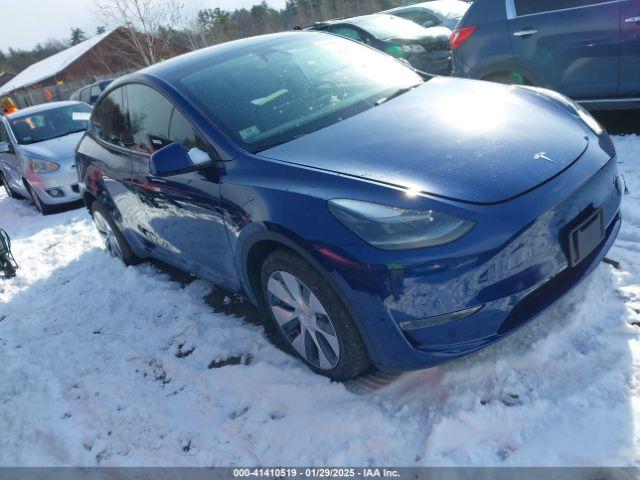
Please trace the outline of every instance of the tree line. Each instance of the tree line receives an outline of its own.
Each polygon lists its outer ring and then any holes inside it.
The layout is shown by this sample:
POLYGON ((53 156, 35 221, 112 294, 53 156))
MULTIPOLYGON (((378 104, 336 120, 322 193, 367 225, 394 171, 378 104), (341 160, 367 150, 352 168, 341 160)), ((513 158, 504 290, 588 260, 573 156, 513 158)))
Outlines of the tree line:
POLYGON ((287 0, 285 7, 281 9, 272 8, 264 1, 250 8, 237 9, 231 12, 215 8, 200 9, 190 22, 184 25, 178 37, 188 41, 188 48, 201 47, 245 37, 288 30, 296 27, 306 27, 317 21, 368 14, 391 8, 417 2, 406 0, 287 0))
MULTIPOLYGON (((289 30, 310 25, 317 21, 372 13, 397 6, 414 3, 418 0, 287 0, 285 7, 280 9, 273 8, 263 1, 250 8, 243 8, 230 11, 217 8, 203 8, 192 12, 178 0, 164 0, 160 2, 152 0, 95 0, 98 20, 111 28, 120 27, 129 32, 128 41, 140 54, 139 67, 156 63, 166 57, 165 51, 170 44, 192 50, 244 37, 289 30)), ((0 71, 18 73, 30 65, 83 41, 91 36, 78 28, 72 28, 68 40, 51 39, 29 50, 8 48, 7 52, 0 50, 0 71)), ((95 35, 105 32, 105 26, 99 26, 95 35)))

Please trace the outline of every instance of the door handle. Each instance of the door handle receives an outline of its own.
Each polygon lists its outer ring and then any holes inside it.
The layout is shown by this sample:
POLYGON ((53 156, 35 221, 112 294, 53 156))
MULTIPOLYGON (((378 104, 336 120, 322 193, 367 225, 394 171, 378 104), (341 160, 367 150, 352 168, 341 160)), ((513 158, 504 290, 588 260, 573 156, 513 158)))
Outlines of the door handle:
POLYGON ((635 16, 637 17, 633 17, 625 19, 625 23, 640 23, 640 16, 635 16))
POLYGON ((538 33, 538 31, 534 29, 528 29, 524 30, 513 33, 514 36, 521 38, 525 38, 534 35, 538 33))

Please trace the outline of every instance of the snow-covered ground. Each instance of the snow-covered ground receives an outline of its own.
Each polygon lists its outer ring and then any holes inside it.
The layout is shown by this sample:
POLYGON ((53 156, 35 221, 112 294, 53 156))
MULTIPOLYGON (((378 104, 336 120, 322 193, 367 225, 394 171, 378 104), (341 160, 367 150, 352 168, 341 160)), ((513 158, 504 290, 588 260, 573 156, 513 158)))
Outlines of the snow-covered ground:
POLYGON ((586 282, 521 332, 480 354, 433 369, 402 375, 378 390, 368 390, 360 384, 335 384, 312 373, 271 344, 260 327, 213 310, 204 300, 213 287, 202 280, 184 286, 150 265, 128 268, 107 256, 84 209, 41 218, 29 203, 0 196, 0 225, 13 235, 15 255, 21 265, 17 279, 0 282, 0 465, 224 466, 231 465, 514 465, 640 465, 640 328, 631 324, 640 320, 640 137, 616 137, 621 166, 632 194, 625 199, 623 230, 610 256, 622 262, 621 272, 602 264, 586 282), (244 355, 240 364, 209 369, 212 362, 244 355))

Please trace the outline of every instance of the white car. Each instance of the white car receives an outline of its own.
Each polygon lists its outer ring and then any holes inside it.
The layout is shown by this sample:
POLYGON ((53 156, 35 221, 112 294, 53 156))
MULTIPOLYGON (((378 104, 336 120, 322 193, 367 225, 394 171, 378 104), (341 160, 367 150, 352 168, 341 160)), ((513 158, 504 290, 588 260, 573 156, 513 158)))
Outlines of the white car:
POLYGON ((31 198, 38 210, 44 215, 50 213, 53 206, 77 201, 81 199, 78 186, 78 179, 75 163, 75 149, 87 129, 92 109, 89 105, 81 102, 55 102, 27 108, 0 118, 0 180, 9 196, 16 198, 21 197, 31 198))

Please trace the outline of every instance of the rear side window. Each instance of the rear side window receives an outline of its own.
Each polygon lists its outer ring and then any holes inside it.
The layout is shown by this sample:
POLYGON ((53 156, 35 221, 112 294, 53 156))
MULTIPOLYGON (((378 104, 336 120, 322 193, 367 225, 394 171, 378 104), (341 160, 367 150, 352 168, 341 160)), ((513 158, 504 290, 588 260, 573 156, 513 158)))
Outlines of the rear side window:
POLYGON ((132 142, 132 137, 127 120, 126 111, 124 104, 123 88, 118 88, 105 97, 93 111, 92 122, 92 128, 99 138, 109 143, 122 147, 129 147, 132 142))
POLYGON ((88 89, 84 88, 80 93, 79 97, 80 101, 87 103, 89 103, 89 93, 88 89))
POLYGON ((516 15, 520 16, 561 10, 572 8, 581 7, 599 4, 607 2, 602 0, 515 0, 516 15))

